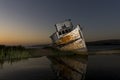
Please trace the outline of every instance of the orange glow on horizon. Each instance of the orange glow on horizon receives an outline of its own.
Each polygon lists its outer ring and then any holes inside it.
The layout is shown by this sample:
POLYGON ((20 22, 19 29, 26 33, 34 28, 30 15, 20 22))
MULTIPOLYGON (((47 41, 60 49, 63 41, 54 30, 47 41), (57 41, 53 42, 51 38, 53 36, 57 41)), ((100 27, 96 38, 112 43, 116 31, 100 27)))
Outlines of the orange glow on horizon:
POLYGON ((33 26, 29 24, 22 23, 18 22, 20 23, 14 21, 10 22, 8 21, 10 20, 6 20, 6 22, 4 21, 2 22, 1 20, 0 25, 0 44, 11 45, 29 45, 34 44, 32 45, 37 44, 41 44, 50 43, 49 35, 50 34, 46 32, 49 32, 40 28, 37 29, 33 27, 33 26))
POLYGON ((20 41, 13 39, 15 40, 0 40, 0 45, 29 45, 42 44, 46 44, 50 43, 50 41, 46 41, 48 40, 44 41, 46 40, 42 41, 34 41, 30 40, 28 41, 20 40, 22 41, 18 40, 20 41))
POLYGON ((48 38, 45 36, 41 36, 33 34, 35 35, 22 35, 21 33, 21 36, 19 32, 19 34, 13 33, 15 34, 9 34, 11 35, 5 34, 4 35, 0 34, 0 44, 11 45, 26 45, 39 44, 45 44, 50 43, 50 40, 48 36, 48 38))

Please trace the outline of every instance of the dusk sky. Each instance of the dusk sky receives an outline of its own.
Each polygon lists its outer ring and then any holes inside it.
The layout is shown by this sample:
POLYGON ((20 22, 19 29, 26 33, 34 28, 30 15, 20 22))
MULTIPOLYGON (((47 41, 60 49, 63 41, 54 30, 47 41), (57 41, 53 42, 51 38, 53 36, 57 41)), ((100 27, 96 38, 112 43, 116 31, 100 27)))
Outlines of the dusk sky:
POLYGON ((49 43, 51 42, 49 37, 55 30, 54 24, 64 20, 67 19, 71 19, 74 25, 75 23, 75 25, 80 23, 83 28, 83 32, 86 41, 92 41, 110 39, 120 39, 120 0, 0 0, 0 44, 13 45, 19 44, 24 45, 40 44, 49 43))

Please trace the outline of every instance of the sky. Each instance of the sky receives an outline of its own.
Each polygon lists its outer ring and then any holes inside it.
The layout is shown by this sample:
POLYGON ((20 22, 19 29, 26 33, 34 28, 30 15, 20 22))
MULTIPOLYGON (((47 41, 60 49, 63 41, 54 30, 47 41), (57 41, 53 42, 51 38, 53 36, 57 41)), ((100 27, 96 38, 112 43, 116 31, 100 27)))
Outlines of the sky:
POLYGON ((83 28, 83 32, 86 41, 92 41, 110 39, 120 39, 120 0, 0 0, 0 44, 13 45, 25 45, 42 44, 51 43, 51 41, 49 37, 55 30, 54 24, 65 20, 66 19, 71 19, 74 25, 80 24, 83 28))

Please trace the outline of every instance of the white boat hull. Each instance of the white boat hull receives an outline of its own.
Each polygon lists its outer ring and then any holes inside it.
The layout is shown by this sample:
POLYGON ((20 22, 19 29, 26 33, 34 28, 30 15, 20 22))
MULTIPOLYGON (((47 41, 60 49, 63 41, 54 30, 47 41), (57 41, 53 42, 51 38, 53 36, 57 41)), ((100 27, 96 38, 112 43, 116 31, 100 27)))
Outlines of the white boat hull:
POLYGON ((78 27, 77 26, 74 30, 69 33, 65 35, 57 41, 56 40, 56 45, 58 45, 58 49, 66 51, 77 50, 81 50, 82 49, 86 50, 86 47, 84 39, 82 37, 82 33, 80 36, 80 31, 78 27))
MULTIPOLYGON (((80 50, 82 51, 83 49, 86 50, 87 50, 84 39, 82 32, 80 28, 80 25, 78 25, 75 27, 71 26, 73 25, 70 25, 67 27, 68 24, 63 24, 62 22, 62 27, 60 23, 60 25, 57 25, 56 29, 57 29, 55 33, 52 33, 54 34, 50 36, 53 42, 53 47, 55 47, 61 50, 67 51, 80 50)), ((69 23, 71 24, 71 22, 69 23)))

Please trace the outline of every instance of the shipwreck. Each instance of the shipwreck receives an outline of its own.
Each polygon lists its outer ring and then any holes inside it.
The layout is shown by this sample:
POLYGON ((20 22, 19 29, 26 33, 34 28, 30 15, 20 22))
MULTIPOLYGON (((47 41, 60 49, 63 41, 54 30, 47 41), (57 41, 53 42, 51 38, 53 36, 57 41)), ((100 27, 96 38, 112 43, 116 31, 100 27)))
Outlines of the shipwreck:
POLYGON ((70 18, 69 20, 65 20, 65 21, 55 24, 56 32, 53 33, 50 37, 52 41, 52 46, 60 50, 67 51, 74 51, 72 50, 77 51, 86 51, 87 50, 84 38, 81 27, 82 26, 78 25, 74 26, 71 21, 70 18))

